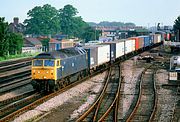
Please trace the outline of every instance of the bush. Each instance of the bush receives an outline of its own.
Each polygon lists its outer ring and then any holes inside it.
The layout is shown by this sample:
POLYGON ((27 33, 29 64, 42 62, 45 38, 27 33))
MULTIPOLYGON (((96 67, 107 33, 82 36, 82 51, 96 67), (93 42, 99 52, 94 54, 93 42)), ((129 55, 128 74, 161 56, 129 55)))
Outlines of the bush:
POLYGON ((37 53, 31 54, 27 53, 29 54, 22 53, 24 54, 11 55, 2 57, 0 57, 0 62, 3 61, 10 60, 11 59, 15 59, 22 58, 31 57, 37 55, 37 53))

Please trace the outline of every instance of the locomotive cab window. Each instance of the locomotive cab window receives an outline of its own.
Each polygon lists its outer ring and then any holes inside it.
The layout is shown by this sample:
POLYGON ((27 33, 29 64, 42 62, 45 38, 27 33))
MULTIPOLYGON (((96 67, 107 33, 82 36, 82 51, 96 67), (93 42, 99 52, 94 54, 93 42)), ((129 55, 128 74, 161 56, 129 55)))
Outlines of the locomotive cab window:
POLYGON ((54 60, 44 60, 44 66, 49 66, 53 67, 54 65, 54 60))
POLYGON ((34 60, 33 62, 33 66, 43 66, 43 60, 34 60))

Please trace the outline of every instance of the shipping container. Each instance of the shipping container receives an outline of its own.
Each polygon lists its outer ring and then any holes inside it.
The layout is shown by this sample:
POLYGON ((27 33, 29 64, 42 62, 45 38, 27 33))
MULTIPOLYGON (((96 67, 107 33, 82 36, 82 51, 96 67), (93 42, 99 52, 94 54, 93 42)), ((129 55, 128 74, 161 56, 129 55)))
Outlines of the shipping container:
POLYGON ((150 37, 151 45, 155 44, 154 43, 154 34, 150 34, 150 37))
POLYGON ((160 43, 161 41, 161 35, 159 33, 157 42, 160 43))
POLYGON ((135 50, 139 50, 139 38, 137 37, 132 37, 128 39, 133 40, 135 40, 135 50))
POLYGON ((126 39, 125 42, 125 54, 131 53, 131 52, 135 51, 135 40, 126 39))
POLYGON ((91 68, 98 66, 110 61, 110 45, 92 45, 88 46, 84 46, 83 48, 87 51, 88 59, 88 66, 91 68))
POLYGON ((138 37, 143 38, 144 42, 144 47, 147 47, 151 45, 151 43, 150 36, 140 36, 138 37))
POLYGON ((153 40, 154 44, 156 44, 161 42, 161 34, 154 34, 154 42, 153 40))
POLYGON ((150 45, 153 45, 153 35, 151 33, 149 36, 150 41, 150 45))
POLYGON ((101 43, 104 44, 110 45, 110 59, 111 61, 115 61, 115 59, 120 57, 120 56, 124 55, 124 41, 113 41, 109 42, 101 43))
POLYGON ((124 43, 126 42, 123 41, 117 41, 116 50, 116 58, 118 58, 124 55, 125 53, 124 43))
POLYGON ((139 49, 143 49, 144 45, 144 38, 139 38, 138 36, 139 40, 139 49))

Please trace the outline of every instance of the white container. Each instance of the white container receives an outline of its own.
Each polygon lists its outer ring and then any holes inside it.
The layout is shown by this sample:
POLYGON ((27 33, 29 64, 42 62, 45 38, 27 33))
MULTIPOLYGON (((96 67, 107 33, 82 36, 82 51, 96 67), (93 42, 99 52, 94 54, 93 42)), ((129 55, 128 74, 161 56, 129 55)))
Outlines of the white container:
POLYGON ((102 64, 110 61, 110 45, 97 45, 96 49, 97 48, 98 48, 97 51, 97 64, 100 65, 102 64))
POLYGON ((161 35, 158 35, 158 43, 162 42, 161 41, 161 35))
POLYGON ((90 45, 88 46, 84 46, 83 48, 87 51, 88 61, 88 65, 90 68, 91 69, 98 66, 110 61, 110 45, 90 45))
POLYGON ((125 50, 124 45, 124 41, 118 41, 116 44, 116 58, 118 58, 124 55, 124 48, 125 50))
POLYGON ((131 52, 135 51, 135 40, 125 40, 125 54, 131 53, 131 52))

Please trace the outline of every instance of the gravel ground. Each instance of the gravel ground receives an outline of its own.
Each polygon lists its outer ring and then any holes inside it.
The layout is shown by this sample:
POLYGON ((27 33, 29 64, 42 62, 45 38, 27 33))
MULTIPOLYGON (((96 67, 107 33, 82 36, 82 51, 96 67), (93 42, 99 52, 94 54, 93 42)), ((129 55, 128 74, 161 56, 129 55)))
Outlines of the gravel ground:
MULTIPOLYGON (((180 99, 180 96, 178 95, 177 94, 177 88, 172 86, 173 87, 162 87, 163 84, 170 84, 170 82, 168 80, 168 72, 166 70, 160 69, 159 69, 156 76, 157 80, 157 84, 158 100, 157 113, 155 117, 155 121, 165 122, 169 122, 171 121, 173 117, 173 113, 176 105, 180 99)), ((180 121, 180 118, 179 120, 178 122, 180 121)))
MULTIPOLYGON (((96 97, 99 93, 101 88, 102 88, 103 78, 104 80, 105 73, 102 74, 97 76, 87 81, 80 86, 79 85, 60 95, 50 100, 35 108, 35 109, 25 113, 19 117, 14 120, 15 122, 24 121, 30 120, 30 121, 34 120, 42 122, 52 121, 54 122, 75 121, 76 118, 80 115, 95 101, 96 97), (81 87, 86 88, 80 90, 81 87), (73 93, 77 93, 78 94, 73 94, 73 93)), ((140 63, 136 65, 135 65, 133 60, 127 60, 122 64, 123 74, 125 77, 124 89, 123 90, 125 94, 123 95, 123 99, 121 105, 123 117, 124 117, 130 106, 134 95, 135 89, 135 84, 137 84, 133 81, 137 80, 138 76, 139 75, 140 75, 144 68, 137 68, 141 66, 141 64, 140 63)))
POLYGON ((77 117, 83 112, 85 111, 90 104, 92 104, 95 99, 96 94, 101 90, 104 79, 106 73, 102 73, 78 85, 59 95, 36 107, 34 110, 31 110, 21 115, 17 118, 14 121, 14 122, 31 121, 35 119, 37 121, 46 121, 61 122, 69 120, 69 121, 77 117), (41 119, 40 120, 41 117, 45 117, 41 119))
MULTIPOLYGON (((14 120, 15 122, 26 121, 33 121, 33 120, 41 122, 45 122, 50 121, 54 122, 75 121, 75 119, 85 111, 93 102, 94 101, 101 90, 105 73, 103 73, 67 91, 57 96, 37 107, 33 110, 27 112, 22 115, 14 120)), ((122 72, 125 79, 125 81, 122 85, 121 94, 120 104, 119 106, 120 118, 118 119, 122 119, 127 113, 134 98, 135 95, 136 97, 135 88, 136 82, 138 77, 142 72, 144 68, 147 64, 145 61, 138 61, 136 65, 134 61, 134 60, 131 59, 126 61, 122 64, 122 68, 123 70, 122 72)), ((180 101, 180 96, 177 96, 176 91, 177 89, 173 87, 168 88, 164 87, 162 87, 162 84, 168 84, 168 73, 167 71, 163 69, 159 69, 157 73, 159 74, 155 77, 157 77, 158 99, 157 113, 154 121, 159 121, 168 122, 173 118, 173 114, 175 106, 177 106, 177 102, 180 101)), ((147 55, 148 53, 143 54, 141 55, 147 55)), ((176 119, 179 122, 180 120, 176 119)), ((178 116, 177 111, 176 114, 178 116)))
POLYGON ((7 99, 12 98, 21 94, 25 92, 33 90, 33 89, 32 85, 28 84, 30 85, 26 85, 22 87, 21 87, 18 89, 14 90, 10 92, 8 92, 2 95, 0 95, 0 101, 6 100, 7 99))
POLYGON ((141 66, 141 64, 139 61, 136 65, 134 62, 134 60, 128 60, 124 62, 122 66, 122 76, 124 76, 124 83, 122 84, 121 91, 120 101, 119 110, 119 118, 118 118, 119 120, 124 118, 124 117, 127 113, 131 105, 135 94, 135 90, 136 82, 138 78, 138 77, 142 72, 144 68, 139 66, 141 66))

